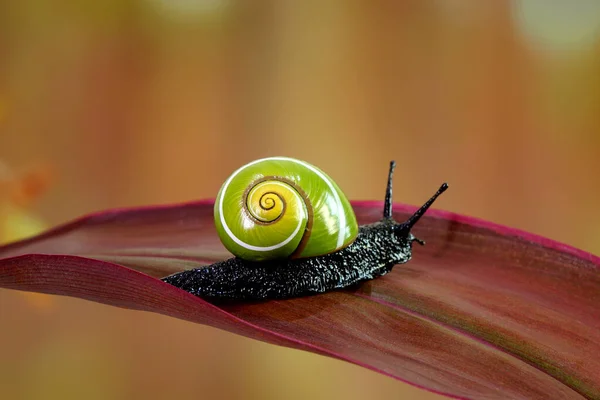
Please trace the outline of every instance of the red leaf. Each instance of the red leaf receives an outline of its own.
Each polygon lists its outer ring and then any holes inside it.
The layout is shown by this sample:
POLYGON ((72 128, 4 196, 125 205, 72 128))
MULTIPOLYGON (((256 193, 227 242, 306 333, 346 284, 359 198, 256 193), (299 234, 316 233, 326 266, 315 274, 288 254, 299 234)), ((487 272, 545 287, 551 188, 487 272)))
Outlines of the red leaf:
MULTIPOLYGON (((73 296, 122 307, 156 312, 212 326, 271 343, 297 348, 346 360, 436 392, 464 398, 600 398, 600 310, 600 258, 542 238, 454 214, 430 210, 413 231, 428 244, 414 249, 413 261, 396 267, 389 275, 364 283, 359 288, 288 300, 216 306, 153 278, 229 257, 216 236, 212 220, 212 201, 183 205, 112 211, 88 216, 31 239, 0 247, 0 287, 73 296)), ((360 224, 380 219, 382 203, 354 203, 360 224)), ((414 209, 398 205, 395 210, 395 218, 402 221, 414 209)))

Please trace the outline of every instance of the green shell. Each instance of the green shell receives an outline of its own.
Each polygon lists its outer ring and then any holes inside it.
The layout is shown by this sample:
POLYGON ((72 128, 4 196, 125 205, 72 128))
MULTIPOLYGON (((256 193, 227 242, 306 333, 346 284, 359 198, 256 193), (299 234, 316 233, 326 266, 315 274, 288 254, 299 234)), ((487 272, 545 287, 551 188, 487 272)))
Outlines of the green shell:
POLYGON ((303 258, 321 255, 337 251, 353 242, 358 233, 358 225, 350 203, 338 186, 321 170, 303 161, 285 157, 271 157, 250 162, 233 173, 223 185, 216 198, 214 212, 216 226, 220 239, 228 250, 239 258, 254 261, 259 261, 286 258, 303 258))

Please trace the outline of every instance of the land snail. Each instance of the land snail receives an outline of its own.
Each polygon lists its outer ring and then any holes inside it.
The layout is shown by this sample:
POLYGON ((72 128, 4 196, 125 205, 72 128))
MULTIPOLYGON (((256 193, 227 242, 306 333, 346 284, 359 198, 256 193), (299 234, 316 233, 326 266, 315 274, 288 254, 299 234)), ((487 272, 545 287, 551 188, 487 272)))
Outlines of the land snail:
POLYGON ((216 198, 214 209, 215 224, 221 241, 235 257, 204 267, 181 272, 165 277, 164 281, 200 297, 216 300, 247 300, 280 299, 321 293, 346 287, 387 274, 395 265, 405 263, 411 259, 413 242, 425 244, 411 233, 411 229, 448 185, 444 183, 433 196, 406 221, 399 224, 392 217, 392 180, 395 162, 390 163, 382 220, 375 223, 359 226, 349 201, 337 185, 320 169, 303 161, 285 157, 271 157, 250 162, 237 170, 226 180, 216 198))

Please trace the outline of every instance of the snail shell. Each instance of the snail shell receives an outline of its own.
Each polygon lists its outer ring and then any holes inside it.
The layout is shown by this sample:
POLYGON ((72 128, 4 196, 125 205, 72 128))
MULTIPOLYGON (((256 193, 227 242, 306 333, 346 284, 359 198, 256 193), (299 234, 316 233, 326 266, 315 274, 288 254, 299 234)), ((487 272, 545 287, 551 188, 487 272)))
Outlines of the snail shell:
POLYGON ((221 241, 230 252, 239 258, 250 261, 261 261, 288 258, 306 258, 331 253, 346 247, 354 241, 358 233, 358 224, 349 201, 334 181, 317 167, 300 160, 284 157, 271 157, 250 162, 237 170, 225 181, 216 198, 214 211, 215 223, 221 241))

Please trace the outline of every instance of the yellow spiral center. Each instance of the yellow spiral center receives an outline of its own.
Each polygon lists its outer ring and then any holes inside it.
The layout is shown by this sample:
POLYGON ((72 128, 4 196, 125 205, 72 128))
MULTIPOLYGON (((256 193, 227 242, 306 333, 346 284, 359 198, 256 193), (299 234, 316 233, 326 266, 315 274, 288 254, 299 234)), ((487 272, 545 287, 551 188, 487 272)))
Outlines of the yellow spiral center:
POLYGON ((249 192, 246 201, 248 211, 253 218, 260 222, 268 224, 277 221, 285 212, 288 203, 293 202, 299 196, 291 191, 295 190, 284 183, 276 181, 265 181, 254 186, 249 192))

